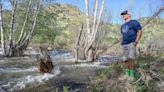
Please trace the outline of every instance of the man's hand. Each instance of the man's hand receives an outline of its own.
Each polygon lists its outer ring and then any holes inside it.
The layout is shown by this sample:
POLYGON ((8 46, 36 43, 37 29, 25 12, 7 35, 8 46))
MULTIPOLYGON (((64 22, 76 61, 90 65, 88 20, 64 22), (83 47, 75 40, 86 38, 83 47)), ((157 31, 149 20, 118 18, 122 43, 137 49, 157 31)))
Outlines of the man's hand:
POLYGON ((138 43, 138 41, 135 41, 134 46, 137 47, 138 43))

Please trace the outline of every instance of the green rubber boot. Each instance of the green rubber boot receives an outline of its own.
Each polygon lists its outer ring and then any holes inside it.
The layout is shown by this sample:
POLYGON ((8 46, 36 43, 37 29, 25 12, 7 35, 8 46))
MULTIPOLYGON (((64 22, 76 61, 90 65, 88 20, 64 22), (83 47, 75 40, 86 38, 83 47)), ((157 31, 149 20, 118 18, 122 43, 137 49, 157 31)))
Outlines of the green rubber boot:
POLYGON ((130 74, 129 69, 125 69, 124 71, 124 75, 119 78, 119 80, 128 80, 130 74))
POLYGON ((129 76, 130 74, 130 77, 135 78, 135 74, 134 70, 130 69, 129 72, 130 72, 129 76))
POLYGON ((126 76, 130 76, 130 70, 129 69, 125 69, 125 74, 126 76))

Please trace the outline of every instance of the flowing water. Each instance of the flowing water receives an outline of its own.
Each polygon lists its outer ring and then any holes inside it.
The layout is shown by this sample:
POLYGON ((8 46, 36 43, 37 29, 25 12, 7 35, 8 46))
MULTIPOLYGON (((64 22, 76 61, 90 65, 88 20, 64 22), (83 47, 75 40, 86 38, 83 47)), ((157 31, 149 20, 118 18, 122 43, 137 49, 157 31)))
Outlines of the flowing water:
POLYGON ((76 64, 75 65, 73 56, 71 56, 70 52, 66 50, 54 50, 49 52, 50 55, 53 61, 53 64, 55 67, 52 72, 53 73, 43 73, 39 72, 36 66, 36 60, 35 55, 23 57, 2 58, 0 60, 0 92, 62 92, 65 88, 69 89, 69 92, 84 92, 85 90, 86 84, 88 81, 90 77, 94 76, 97 70, 108 67, 104 64, 108 64, 109 62, 118 61, 118 57, 103 56, 100 58, 94 63, 80 63, 76 64))

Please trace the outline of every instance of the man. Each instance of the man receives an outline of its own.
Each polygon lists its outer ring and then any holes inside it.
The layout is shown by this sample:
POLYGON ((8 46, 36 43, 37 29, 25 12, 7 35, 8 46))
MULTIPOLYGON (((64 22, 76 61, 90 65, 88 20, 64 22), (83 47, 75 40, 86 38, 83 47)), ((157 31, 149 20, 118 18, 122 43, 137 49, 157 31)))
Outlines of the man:
POLYGON ((121 27, 122 41, 121 43, 123 51, 123 55, 124 59, 123 60, 126 68, 125 71, 125 77, 133 80, 134 78, 134 73, 135 75, 134 68, 134 61, 136 57, 136 50, 137 44, 138 44, 140 39, 142 35, 142 30, 141 30, 142 28, 139 22, 135 20, 131 20, 131 13, 130 15, 129 11, 123 11, 121 14, 121 15, 125 21, 125 22, 121 27))

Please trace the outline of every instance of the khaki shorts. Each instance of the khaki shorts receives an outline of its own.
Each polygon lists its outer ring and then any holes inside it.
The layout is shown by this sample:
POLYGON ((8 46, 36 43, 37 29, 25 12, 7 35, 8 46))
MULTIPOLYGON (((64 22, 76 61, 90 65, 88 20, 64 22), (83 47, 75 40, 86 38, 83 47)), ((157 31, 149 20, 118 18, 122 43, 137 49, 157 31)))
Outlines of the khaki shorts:
POLYGON ((124 45, 122 45, 123 53, 122 61, 124 61, 128 59, 136 59, 136 49, 134 45, 134 42, 124 45))

